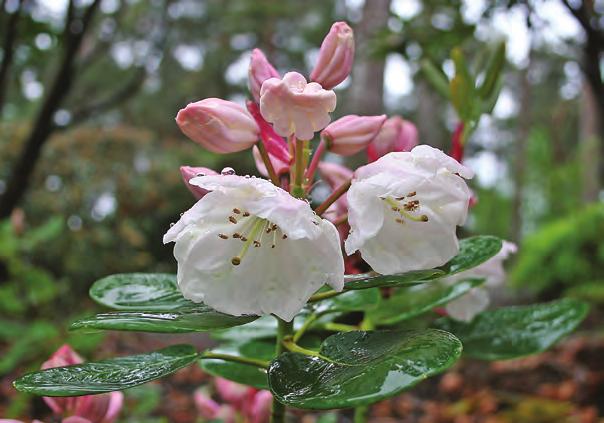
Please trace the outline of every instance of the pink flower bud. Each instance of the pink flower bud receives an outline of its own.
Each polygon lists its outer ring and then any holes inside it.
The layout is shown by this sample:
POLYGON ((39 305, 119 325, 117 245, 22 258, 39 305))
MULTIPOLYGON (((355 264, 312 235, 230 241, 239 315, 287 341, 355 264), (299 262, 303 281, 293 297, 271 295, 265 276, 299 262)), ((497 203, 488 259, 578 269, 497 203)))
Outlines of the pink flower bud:
MULTIPOLYGON (((62 398, 52 397, 43 397, 44 400, 56 415, 70 416, 63 422, 82 423, 86 422, 99 423, 113 423, 117 418, 123 404, 123 395, 120 391, 111 393, 93 396, 66 397, 62 398)), ((51 357, 51 358, 42 364, 42 369, 67 366, 82 363, 83 359, 68 345, 62 345, 51 357)))
MULTIPOLYGON (((290 168, 290 164, 282 161, 276 157, 269 153, 269 158, 277 175, 287 174, 290 168)), ((254 160, 258 171, 262 176, 267 177, 269 176, 268 171, 257 146, 254 146, 252 150, 254 160)))
POLYGON ((237 409, 244 409, 246 404, 256 391, 255 389, 223 378, 218 377, 214 380, 216 389, 221 398, 233 406, 237 409))
POLYGON ((257 392, 253 399, 253 401, 250 412, 250 417, 251 423, 264 423, 268 421, 270 416, 272 404, 272 394, 266 390, 262 390, 257 392))
POLYGON ((208 191, 200 187, 189 184, 189 180, 195 177, 205 175, 215 175, 218 173, 213 170, 208 168, 203 167, 199 167, 181 166, 180 171, 183 180, 185 184, 190 191, 197 200, 201 199, 208 191))
POLYGON ((260 49, 254 49, 252 52, 248 74, 248 83, 250 91, 257 104, 260 100, 260 93, 261 87, 264 81, 271 78, 279 78, 280 76, 276 70, 270 63, 264 54, 260 49))
POLYGON ((336 22, 332 26, 329 32, 324 39, 321 46, 318 60, 310 76, 311 80, 319 83, 324 89, 331 89, 339 84, 349 75, 353 65, 355 49, 353 30, 344 22, 336 22))
POLYGON ((301 140, 309 140, 313 138, 314 132, 319 131, 327 126, 330 121, 329 113, 336 109, 336 96, 333 91, 323 89, 319 84, 314 82, 308 83, 302 74, 294 72, 288 72, 282 79, 274 78, 269 79, 264 82, 261 89, 260 110, 263 118, 274 125, 275 132, 284 137, 292 135, 301 140))
POLYGON ((328 143, 328 150, 334 153, 346 156, 355 154, 367 147, 372 140, 376 137, 386 120, 386 115, 374 116, 367 116, 347 115, 337 120, 329 125, 322 131, 322 135, 328 143))
POLYGON ((192 140, 210 151, 217 153, 232 153, 247 149, 257 142, 259 135, 259 129, 255 121, 245 109, 236 103, 216 98, 208 98, 188 105, 177 113, 176 121, 182 132, 192 140))
POLYGON ((396 152, 411 151, 418 143, 418 131, 414 124, 405 120, 398 116, 393 116, 385 121, 380 131, 374 139, 368 146, 367 151, 368 161, 372 162, 390 152, 396 152))
POLYGON ((263 118, 260 112, 259 106, 255 103, 249 100, 246 104, 249 112, 256 121, 260 129, 260 137, 270 155, 274 156, 279 160, 283 162, 291 163, 292 161, 286 141, 274 131, 273 127, 263 118))

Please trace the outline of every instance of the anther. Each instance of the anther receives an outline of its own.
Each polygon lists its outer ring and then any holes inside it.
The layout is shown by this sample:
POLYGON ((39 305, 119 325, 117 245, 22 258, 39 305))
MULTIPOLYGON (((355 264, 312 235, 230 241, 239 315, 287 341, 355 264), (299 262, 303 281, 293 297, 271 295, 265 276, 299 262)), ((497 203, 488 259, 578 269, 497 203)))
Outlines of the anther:
POLYGON ((409 193, 408 192, 407 197, 412 197, 416 195, 417 194, 416 191, 414 191, 409 193))
POLYGON ((243 212, 243 217, 249 217, 250 215, 250 213, 246 211, 243 212))
POLYGON ((255 248, 261 247, 261 243, 259 241, 255 240, 253 242, 255 248))
POLYGON ((218 233, 219 238, 224 239, 228 239, 229 237, 225 234, 220 233, 219 235, 218 233))
POLYGON ((395 220, 397 223, 404 224, 404 220, 403 220, 400 218, 396 218, 395 220))
POLYGON ((241 259, 238 257, 233 257, 231 261, 232 264, 236 266, 240 264, 241 263, 241 259))
POLYGON ((235 217, 231 216, 230 215, 228 220, 232 223, 235 224, 237 224, 237 219, 236 221, 235 217))
POLYGON ((236 232, 237 233, 235 233, 231 236, 234 238, 241 238, 241 234, 236 232))
POLYGON ((241 236, 240 239, 242 242, 245 242, 249 239, 244 236, 241 236))
POLYGON ((240 210, 237 208, 233 208, 233 213, 237 214, 241 214, 241 210, 240 210))
POLYGON ((423 215, 421 216, 420 217, 421 221, 423 222, 427 222, 429 219, 427 215, 423 215))
POLYGON ((282 239, 287 239, 287 235, 285 234, 283 234, 282 237, 282 239))

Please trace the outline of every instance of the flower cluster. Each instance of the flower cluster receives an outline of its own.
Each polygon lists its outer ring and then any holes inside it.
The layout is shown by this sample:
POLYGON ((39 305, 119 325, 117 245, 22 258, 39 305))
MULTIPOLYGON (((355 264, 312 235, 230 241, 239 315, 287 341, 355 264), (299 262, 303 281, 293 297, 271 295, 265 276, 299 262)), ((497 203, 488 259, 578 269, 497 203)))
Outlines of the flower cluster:
POLYGON ((464 180, 472 177, 471 171, 441 151, 426 145, 419 145, 416 126, 400 117, 348 115, 330 122, 338 99, 333 89, 350 75, 354 53, 353 30, 343 21, 334 24, 322 43, 317 62, 308 79, 298 72, 287 72, 282 76, 259 49, 253 50, 249 71, 249 86, 252 98, 245 106, 213 97, 189 104, 177 114, 176 122, 184 134, 208 150, 219 153, 229 153, 251 148, 260 174, 270 179, 236 175, 230 167, 219 172, 204 168, 182 167, 181 172, 185 183, 198 201, 165 233, 164 243, 175 242, 174 254, 178 262, 178 283, 184 297, 196 302, 203 302, 219 311, 234 315, 273 315, 291 321, 313 294, 326 283, 338 292, 344 288, 345 254, 363 257, 358 266, 368 266, 383 275, 430 268, 444 264, 459 251, 456 227, 465 221, 471 194, 464 180), (327 160, 325 152, 347 157, 366 150, 368 164, 353 170, 327 160), (333 191, 314 211, 310 204, 316 200, 317 177, 333 191))

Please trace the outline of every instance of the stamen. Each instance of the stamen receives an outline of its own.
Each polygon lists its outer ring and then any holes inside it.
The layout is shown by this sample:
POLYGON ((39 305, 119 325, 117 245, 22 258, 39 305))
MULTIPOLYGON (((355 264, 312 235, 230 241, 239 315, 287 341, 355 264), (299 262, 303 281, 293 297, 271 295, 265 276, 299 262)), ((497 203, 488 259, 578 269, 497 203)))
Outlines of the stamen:
MULTIPOLYGON (((401 216, 394 219, 396 223, 404 223, 404 219, 406 219, 417 222, 426 222, 430 219, 425 214, 417 216, 410 213, 417 211, 420 207, 420 200, 415 200, 409 201, 401 206, 402 205, 398 202, 402 199, 406 198, 405 196, 393 198, 394 197, 379 197, 383 200, 389 205, 392 211, 397 213, 401 216)), ((416 192, 415 191, 408 194, 407 197, 415 196, 416 192)))
POLYGON ((225 234, 220 233, 219 235, 218 233, 219 238, 224 239, 228 239, 229 237, 225 234))
POLYGON ((237 214, 241 214, 241 210, 240 210, 237 208, 233 208, 233 213, 237 214))
POLYGON ((285 234, 283 234, 282 237, 283 240, 287 239, 287 235, 285 234))
POLYGON ((234 265, 240 265, 241 261, 247 252, 251 244, 257 242, 255 239, 258 234, 262 231, 263 227, 266 223, 265 219, 257 218, 252 221, 253 223, 249 233, 248 232, 249 239, 242 235, 241 240, 245 242, 239 254, 231 259, 231 263, 234 265))
POLYGON ((241 263, 241 258, 237 257, 233 257, 231 260, 231 262, 232 264, 237 266, 238 265, 241 263))
POLYGON ((413 197, 417 194, 416 191, 414 191, 409 193, 408 192, 407 197, 413 197))
POLYGON ((244 217, 249 217, 250 215, 250 213, 246 211, 244 211, 242 215, 244 217))
POLYGON ((237 224, 238 223, 236 219, 234 218, 236 217, 231 216, 230 215, 228 219, 229 221, 230 222, 234 224, 237 224))

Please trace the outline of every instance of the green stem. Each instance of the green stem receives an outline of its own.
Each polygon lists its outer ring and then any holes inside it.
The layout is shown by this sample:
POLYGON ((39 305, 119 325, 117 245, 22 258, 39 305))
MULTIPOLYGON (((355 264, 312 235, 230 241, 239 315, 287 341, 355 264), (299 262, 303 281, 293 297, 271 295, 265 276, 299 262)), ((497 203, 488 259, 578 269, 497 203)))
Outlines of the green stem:
POLYGON ((344 291, 339 292, 337 291, 332 290, 324 292, 318 294, 312 295, 308 301, 310 303, 316 302, 334 297, 344 293, 344 291))
POLYGON ((269 367, 269 362, 267 361, 256 359, 217 353, 208 352, 204 352, 200 358, 203 359, 217 359, 245 364, 265 369, 269 367))
POLYGON ((313 323, 320 317, 319 314, 314 313, 316 314, 311 314, 305 321, 303 325, 296 331, 293 337, 293 343, 297 343, 299 340, 313 323))
POLYGON ((350 325, 338 323, 329 322, 322 325, 323 329, 328 331, 341 332, 348 332, 360 330, 357 326, 350 325))
POLYGON ((294 179, 291 190, 291 194, 295 197, 299 198, 303 198, 305 195, 302 185, 303 185, 304 171, 304 142, 300 140, 294 140, 295 146, 295 166, 294 179))
POLYGON ((268 173, 270 179, 274 185, 279 186, 279 179, 273 166, 268 153, 262 141, 257 143, 258 148, 262 159, 264 163, 268 173))
POLYGON ((367 420, 367 415, 369 410, 369 406, 359 406, 354 409, 354 415, 353 422, 356 423, 365 423, 367 420))
MULTIPOLYGON (((276 345, 276 355, 277 357, 287 350, 286 349, 283 342, 285 338, 291 336, 293 329, 293 322, 287 322, 279 318, 277 318, 278 323, 276 345)), ((285 405, 279 402, 273 396, 272 408, 272 412, 270 422, 273 423, 284 423, 285 419, 285 414, 286 410, 285 405)))

